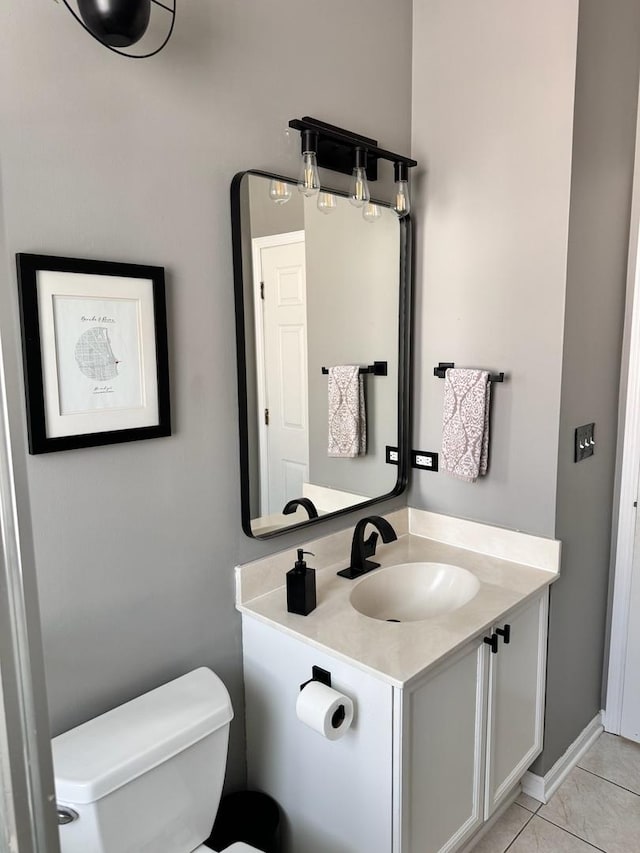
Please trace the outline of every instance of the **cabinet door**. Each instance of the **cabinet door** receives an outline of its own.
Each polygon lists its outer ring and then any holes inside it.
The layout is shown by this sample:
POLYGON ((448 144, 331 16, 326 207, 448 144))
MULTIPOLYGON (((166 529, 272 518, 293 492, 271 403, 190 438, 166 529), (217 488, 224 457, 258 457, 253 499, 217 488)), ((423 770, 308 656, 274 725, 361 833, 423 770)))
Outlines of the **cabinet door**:
POLYGON ((401 777, 402 781, 402 839, 398 847, 405 853, 444 853, 455 850, 483 823, 484 730, 487 675, 485 647, 481 638, 460 651, 455 657, 429 674, 426 679, 398 694, 402 698, 403 740, 401 777))
POLYGON ((503 630, 507 623, 510 627, 510 640, 507 645, 503 636, 499 637, 498 654, 489 654, 490 659, 486 791, 485 818, 489 817, 521 777, 542 749, 545 680, 548 590, 543 595, 506 617, 504 622, 494 627, 503 630))

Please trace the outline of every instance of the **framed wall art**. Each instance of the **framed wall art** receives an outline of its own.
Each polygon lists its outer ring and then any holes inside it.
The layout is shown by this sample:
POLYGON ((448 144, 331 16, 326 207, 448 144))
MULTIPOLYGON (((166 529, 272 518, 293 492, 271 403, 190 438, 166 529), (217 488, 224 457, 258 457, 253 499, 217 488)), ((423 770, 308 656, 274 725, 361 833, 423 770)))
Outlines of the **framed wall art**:
POLYGON ((33 454, 171 435, 164 269, 160 267, 20 253, 16 255, 18 275, 29 448, 33 454))

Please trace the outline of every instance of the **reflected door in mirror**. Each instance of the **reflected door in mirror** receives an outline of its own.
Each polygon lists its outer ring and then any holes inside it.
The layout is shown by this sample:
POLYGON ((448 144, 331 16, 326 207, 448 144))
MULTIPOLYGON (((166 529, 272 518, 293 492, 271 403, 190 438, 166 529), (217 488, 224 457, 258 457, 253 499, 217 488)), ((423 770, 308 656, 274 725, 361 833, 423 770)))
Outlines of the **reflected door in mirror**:
POLYGON ((308 431, 307 334, 307 317, 304 232, 293 233, 253 239, 253 248, 256 301, 256 371, 261 380, 258 386, 258 416, 261 420, 260 475, 261 489, 259 516, 279 514, 289 501, 303 495, 303 484, 308 480, 309 458, 308 431))

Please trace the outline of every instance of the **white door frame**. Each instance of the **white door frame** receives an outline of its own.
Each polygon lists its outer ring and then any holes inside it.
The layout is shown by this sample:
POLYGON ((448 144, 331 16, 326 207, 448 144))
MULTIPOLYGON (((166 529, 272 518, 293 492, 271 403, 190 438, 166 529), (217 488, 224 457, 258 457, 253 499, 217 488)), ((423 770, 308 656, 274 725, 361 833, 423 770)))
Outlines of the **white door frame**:
POLYGON ((261 296, 262 268, 261 251, 265 249, 294 243, 305 242, 305 230, 294 231, 259 237, 252 239, 252 259, 256 362, 258 421, 259 457, 260 471, 260 505, 262 514, 268 505, 268 436, 266 424, 260 414, 266 407, 266 380, 264 368, 265 362, 263 315, 263 306, 261 296))
POLYGON ((624 678, 629 626, 629 609, 633 572, 634 547, 638 494, 640 471, 640 203, 640 103, 636 126, 636 140, 627 277, 627 289, 620 386, 618 446, 616 468, 616 482, 620 485, 614 496, 612 559, 613 573, 611 595, 611 621, 608 670, 604 724, 606 731, 619 735, 621 730, 624 678))

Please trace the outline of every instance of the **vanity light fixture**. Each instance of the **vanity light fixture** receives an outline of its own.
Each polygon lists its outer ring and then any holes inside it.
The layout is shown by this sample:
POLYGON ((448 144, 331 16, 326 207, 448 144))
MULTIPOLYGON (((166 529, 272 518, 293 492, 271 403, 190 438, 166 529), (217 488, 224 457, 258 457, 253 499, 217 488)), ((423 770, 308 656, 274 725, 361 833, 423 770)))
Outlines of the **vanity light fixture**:
POLYGON ((298 190, 306 197, 311 197, 317 194, 320 189, 320 180, 318 170, 317 157, 318 133, 310 129, 306 129, 302 131, 301 146, 301 151, 302 157, 300 175, 298 182, 298 190))
POLYGON ((408 183, 409 169, 417 165, 417 160, 380 148, 376 140, 307 116, 300 119, 292 119, 288 126, 301 132, 303 162, 301 180, 298 184, 302 192, 313 196, 320 188, 317 166, 353 176, 348 200, 355 206, 363 209, 363 216, 368 221, 375 221, 381 213, 379 206, 370 203, 369 182, 378 180, 378 161, 384 160, 394 164, 395 176, 395 193, 392 207, 401 218, 410 213, 410 204, 408 183))
POLYGON ((270 183, 269 192, 270 199, 275 203, 281 206, 291 200, 292 194, 292 190, 290 184, 280 179, 273 178, 270 183))
POLYGON ((177 0, 167 0, 163 3, 158 0, 77 0, 77 12, 67 0, 62 0, 63 4, 80 25, 96 40, 108 49, 122 56, 135 59, 148 58, 157 54, 166 46, 174 30, 176 13, 177 0), (152 4, 171 15, 171 21, 167 35, 161 45, 152 51, 140 54, 126 52, 121 48, 128 48, 140 41, 147 31, 151 15, 152 4))
POLYGON ((317 207, 322 213, 329 214, 337 209, 338 203, 337 196, 333 193, 326 191, 320 191, 318 195, 317 207))
POLYGON ((349 201, 354 207, 361 208, 369 202, 370 198, 370 193, 366 175, 367 157, 367 150, 360 147, 355 148, 355 163, 353 171, 353 178, 349 197, 349 201))

